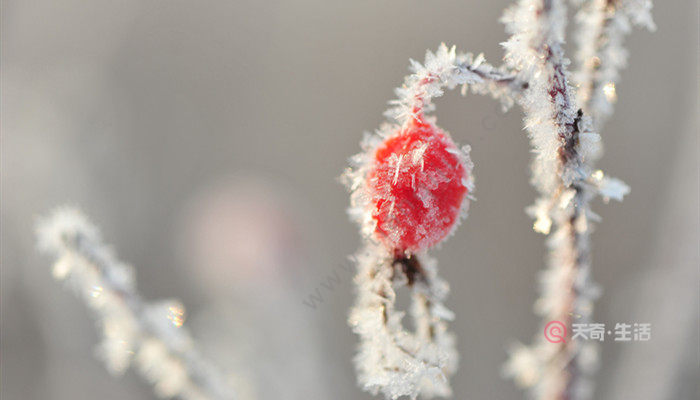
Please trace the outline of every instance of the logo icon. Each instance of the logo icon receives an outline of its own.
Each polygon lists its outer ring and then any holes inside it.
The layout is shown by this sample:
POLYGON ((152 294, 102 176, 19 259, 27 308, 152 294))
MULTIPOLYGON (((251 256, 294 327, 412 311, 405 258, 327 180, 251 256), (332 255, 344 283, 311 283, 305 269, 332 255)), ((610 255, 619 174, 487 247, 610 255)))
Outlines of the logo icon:
POLYGON ((562 322, 554 320, 547 323, 544 329, 544 335, 545 339, 551 343, 561 343, 565 342, 565 338, 567 333, 565 325, 562 322))

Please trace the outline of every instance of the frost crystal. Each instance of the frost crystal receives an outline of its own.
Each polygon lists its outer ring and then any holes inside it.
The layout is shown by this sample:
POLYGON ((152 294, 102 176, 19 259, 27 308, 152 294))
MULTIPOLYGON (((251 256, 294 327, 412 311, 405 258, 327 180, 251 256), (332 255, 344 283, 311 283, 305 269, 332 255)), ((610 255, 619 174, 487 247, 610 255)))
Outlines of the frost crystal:
POLYGON ((456 370, 458 357, 453 335, 447 331, 446 321, 452 319, 454 315, 441 304, 448 292, 448 284, 437 276, 436 261, 425 255, 414 255, 410 258, 398 261, 382 247, 369 243, 356 257, 358 273, 355 279, 358 289, 357 299, 349 318, 349 323, 353 330, 360 338, 360 346, 355 361, 359 381, 363 388, 373 394, 382 393, 388 398, 394 399, 405 395, 415 399, 419 394, 428 398, 435 396, 449 396, 451 392, 448 379, 456 370), (405 313, 395 308, 396 289, 407 286, 411 289, 411 306, 409 312, 416 330, 410 332, 405 329, 402 320, 405 313))
POLYGON ((454 46, 449 49, 443 42, 435 54, 427 50, 423 66, 414 60, 410 60, 412 74, 407 76, 402 87, 396 89, 397 99, 390 102, 392 106, 385 114, 388 118, 395 120, 402 126, 411 117, 415 117, 420 113, 432 111, 434 107, 431 102, 432 98, 441 96, 444 92, 444 88, 452 89, 462 84, 463 95, 470 87, 474 93, 489 94, 496 99, 500 99, 505 108, 511 107, 523 87, 524 83, 513 74, 502 68, 496 68, 485 62, 482 53, 475 57, 472 53, 457 54, 454 46))
POLYGON ((136 291, 131 267, 118 261, 109 248, 103 244, 98 230, 79 211, 67 208, 57 210, 53 215, 40 223, 37 229, 39 248, 57 258, 53 268, 54 277, 65 282, 88 306, 96 316, 103 339, 96 349, 97 356, 103 360, 108 371, 114 374, 123 374, 133 363, 141 375, 154 386, 155 393, 160 397, 178 397, 185 400, 226 400, 235 398, 223 375, 200 355, 190 334, 183 326, 185 315, 184 309, 178 301, 171 300, 147 304, 136 291))
POLYGON ((368 200, 368 209, 375 227, 374 237, 397 255, 417 253, 435 245, 452 232, 460 215, 465 213, 469 202, 464 198, 472 187, 471 170, 468 155, 457 148, 447 133, 420 116, 408 122, 406 126, 383 141, 374 152, 374 158, 367 174, 365 184, 356 190, 364 190, 368 200))

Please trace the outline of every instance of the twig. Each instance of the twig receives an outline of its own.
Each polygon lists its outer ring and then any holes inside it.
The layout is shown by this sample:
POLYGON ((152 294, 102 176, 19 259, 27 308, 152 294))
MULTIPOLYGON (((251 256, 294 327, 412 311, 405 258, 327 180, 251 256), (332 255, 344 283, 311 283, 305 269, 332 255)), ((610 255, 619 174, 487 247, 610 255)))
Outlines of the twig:
POLYGON ((532 184, 540 191, 540 197, 529 211, 536 219, 533 229, 548 235, 553 224, 555 230, 548 241, 549 253, 548 268, 541 277, 542 295, 535 308, 543 318, 543 328, 549 321, 558 321, 564 324, 569 335, 560 342, 550 343, 540 334, 531 348, 520 346, 513 350, 511 358, 504 370, 523 386, 529 387, 536 398, 550 400, 590 398, 593 388, 587 378, 595 369, 595 346, 585 345, 569 340, 573 322, 585 323, 591 314, 593 301, 598 295, 598 289, 590 280, 590 259, 589 238, 592 223, 598 217, 590 210, 589 201, 598 194, 607 199, 611 197, 620 200, 630 189, 620 181, 605 177, 601 171, 594 170, 593 166, 600 154, 600 136, 592 131, 591 121, 576 104, 575 94, 568 81, 567 60, 562 49, 566 22, 566 9, 562 0, 523 0, 506 11, 504 19, 508 30, 512 35, 506 44, 506 61, 512 68, 517 69, 530 86, 523 94, 521 101, 526 117, 526 124, 535 153, 532 184))
POLYGON ((235 398, 233 391, 219 370, 202 357, 188 331, 183 327, 185 312, 181 304, 173 300, 154 303, 146 303, 136 290, 131 267, 117 260, 109 248, 102 243, 99 232, 79 211, 71 209, 59 209, 39 225, 37 229, 40 249, 58 258, 53 268, 53 274, 56 279, 65 281, 95 314, 102 333, 102 341, 96 351, 112 374, 121 374, 134 362, 138 371, 146 380, 153 384, 155 393, 161 397, 176 397, 186 400, 227 400, 235 398))
POLYGON ((457 357, 453 335, 447 331, 447 322, 454 316, 441 304, 448 292, 447 284, 437 276, 436 262, 426 256, 412 256, 413 263, 420 263, 420 269, 405 273, 404 264, 380 247, 369 245, 356 256, 358 273, 355 279, 358 290, 357 299, 349 318, 350 325, 360 338, 360 347, 355 360, 359 379, 364 389, 376 394, 380 392, 388 398, 394 399, 402 395, 447 396, 451 393, 448 378, 456 369, 457 357), (403 286, 410 288, 412 305, 409 311, 416 327, 413 332, 407 332, 402 323, 403 313, 395 308, 396 291, 403 286))
MULTIPOLYGON (((406 138, 417 132, 424 136, 414 142, 415 147, 406 154, 392 156, 394 178, 384 186, 389 194, 395 189, 400 173, 403 181, 409 183, 403 190, 411 193, 408 197, 429 203, 433 201, 430 187, 437 188, 438 179, 463 193, 472 193, 473 185, 467 146, 462 150, 454 146, 446 133, 442 132, 426 114, 433 109, 432 98, 442 95, 444 88, 471 85, 473 91, 490 94, 509 105, 522 86, 515 75, 486 64, 482 55, 456 54, 454 47, 449 50, 443 43, 435 54, 427 52, 424 65, 411 61, 412 74, 406 78, 402 87, 396 90, 398 96, 386 114, 396 124, 386 124, 374 135, 365 135, 362 145, 364 151, 351 159, 352 165, 344 174, 343 181, 352 192, 349 213, 361 228, 365 244, 356 257, 358 273, 355 279, 359 294, 348 321, 360 338, 359 351, 355 361, 359 381, 365 390, 375 394, 379 392, 392 399, 402 396, 447 396, 451 394, 448 377, 456 371, 458 357, 452 334, 447 332, 447 323, 454 315, 441 304, 448 293, 448 285, 437 276, 437 265, 424 251, 454 230, 459 217, 451 222, 450 231, 430 232, 419 221, 408 227, 412 234, 420 235, 421 239, 407 247, 396 247, 394 243, 405 231, 398 227, 387 234, 391 239, 381 240, 375 213, 379 204, 371 204, 372 193, 368 186, 376 177, 378 148, 387 140, 406 138), (401 324, 404 313, 395 309, 396 289, 409 286, 412 300, 410 311, 415 327, 412 332, 401 324), (445 166, 443 170, 432 170, 429 161, 445 166), (430 158, 425 158, 425 151, 432 152, 430 158), (463 181, 452 182, 459 175, 463 181)), ((391 220, 401 219, 394 206, 396 199, 386 199, 392 204, 387 213, 391 220)), ((462 218, 466 216, 468 201, 460 198, 457 207, 462 218)), ((400 207, 410 200, 398 199, 400 207)), ((432 209, 436 214, 447 210, 432 209)))

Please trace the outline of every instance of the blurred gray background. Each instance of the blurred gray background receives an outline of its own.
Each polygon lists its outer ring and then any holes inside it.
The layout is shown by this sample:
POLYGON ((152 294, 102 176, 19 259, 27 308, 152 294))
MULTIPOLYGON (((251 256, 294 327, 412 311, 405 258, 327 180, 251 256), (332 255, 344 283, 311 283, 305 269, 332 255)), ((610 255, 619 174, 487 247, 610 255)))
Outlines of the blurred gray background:
MULTIPOLYGON (((344 215, 349 196, 336 179, 358 148, 362 132, 379 126, 384 108, 407 72, 408 58, 418 59, 444 41, 464 51, 484 52, 488 61, 498 65, 505 33, 497 20, 508 1, 160 1, 2 1, 2 167, 0 391, 3 399, 153 399, 151 389, 132 372, 114 380, 92 356, 97 335, 86 308, 51 278, 50 260, 36 253, 33 231, 36 218, 65 203, 82 208, 100 227, 121 258, 136 265, 139 287, 148 299, 179 297, 187 307, 193 334, 227 348, 221 361, 249 365, 269 382, 297 382, 302 397, 260 394, 265 398, 370 399, 356 387, 352 359, 356 338, 345 323, 353 295, 347 258, 360 245, 357 229, 344 215), (245 337, 265 337, 297 354, 266 353, 265 369, 256 367, 258 350, 245 337), (302 303, 334 273, 342 281, 313 308, 302 303)), ((605 288, 594 317, 597 322, 652 322, 652 340, 645 343, 604 343, 596 399, 698 399, 698 69, 698 9, 695 0, 657 2, 654 12, 658 32, 635 31, 629 39, 630 63, 619 85, 617 111, 602 133, 607 150, 600 167, 630 184, 632 192, 625 202, 593 205, 603 218, 594 235, 594 278, 605 288)), ((478 197, 465 224, 436 254, 452 289, 448 304, 458 317, 452 327, 459 339, 460 369, 452 380, 456 399, 521 399, 522 393, 499 376, 509 342, 530 342, 540 324, 532 311, 538 271, 543 267, 544 243, 523 210, 536 196, 528 181, 529 147, 517 108, 503 115, 491 99, 450 93, 438 101, 438 121, 458 142, 472 144, 478 197)))

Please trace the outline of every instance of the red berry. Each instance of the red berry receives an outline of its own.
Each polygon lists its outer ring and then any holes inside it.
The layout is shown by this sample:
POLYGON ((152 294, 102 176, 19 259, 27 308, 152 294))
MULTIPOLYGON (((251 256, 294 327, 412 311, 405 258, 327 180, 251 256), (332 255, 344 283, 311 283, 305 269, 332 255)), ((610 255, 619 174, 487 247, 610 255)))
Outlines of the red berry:
POLYGON ((465 158, 447 133, 418 115, 376 148, 372 166, 368 172, 366 184, 372 218, 376 222, 375 237, 397 255, 420 252, 438 243, 449 234, 459 217, 462 204, 466 197, 470 171, 465 158))

